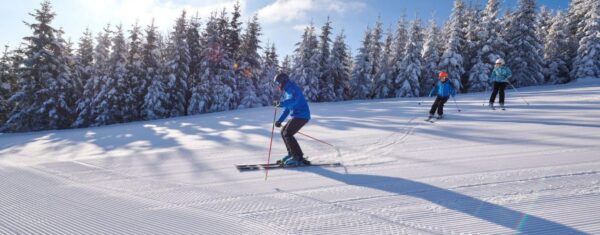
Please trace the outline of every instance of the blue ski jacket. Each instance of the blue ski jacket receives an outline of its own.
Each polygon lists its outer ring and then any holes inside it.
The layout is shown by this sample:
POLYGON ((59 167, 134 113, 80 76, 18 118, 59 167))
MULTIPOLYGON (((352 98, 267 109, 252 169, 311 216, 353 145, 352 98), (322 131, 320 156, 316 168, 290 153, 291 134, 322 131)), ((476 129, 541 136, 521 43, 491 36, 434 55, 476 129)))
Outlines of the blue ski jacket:
POLYGON ((310 120, 311 116, 308 104, 300 88, 294 81, 288 80, 283 88, 283 96, 279 106, 285 109, 284 110, 280 117, 278 121, 283 122, 287 117, 291 113, 292 118, 299 118, 303 119, 310 120))
POLYGON ((447 97, 451 95, 454 96, 456 95, 456 91, 453 84, 449 81, 448 80, 444 82, 440 81, 439 80, 436 84, 432 89, 429 94, 429 96, 436 95, 440 97, 447 97), (436 93, 433 92, 436 91, 436 93))
POLYGON ((508 79, 512 76, 512 72, 509 68, 505 66, 501 66, 501 67, 496 68, 492 71, 491 80, 495 82, 507 82, 508 79))

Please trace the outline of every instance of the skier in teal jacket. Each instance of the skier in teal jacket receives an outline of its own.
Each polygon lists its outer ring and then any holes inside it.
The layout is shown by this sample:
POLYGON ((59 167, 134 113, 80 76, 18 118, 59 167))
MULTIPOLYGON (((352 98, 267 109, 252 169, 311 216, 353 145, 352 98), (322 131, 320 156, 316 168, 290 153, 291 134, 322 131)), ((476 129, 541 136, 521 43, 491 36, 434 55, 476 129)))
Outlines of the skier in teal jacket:
POLYGON ((489 107, 494 109, 494 103, 497 95, 499 92, 499 103, 501 108, 504 109, 505 93, 505 89, 508 83, 508 78, 512 77, 512 73, 510 69, 505 65, 505 61, 500 58, 496 60, 495 67, 491 75, 491 79, 493 82, 493 90, 490 97, 489 102, 489 107))

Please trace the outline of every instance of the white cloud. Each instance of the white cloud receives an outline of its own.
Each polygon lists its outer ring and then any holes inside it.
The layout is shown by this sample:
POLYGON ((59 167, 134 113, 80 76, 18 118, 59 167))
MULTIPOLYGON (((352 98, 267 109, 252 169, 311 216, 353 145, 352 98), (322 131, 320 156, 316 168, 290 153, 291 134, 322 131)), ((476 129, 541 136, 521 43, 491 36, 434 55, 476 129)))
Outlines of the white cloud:
POLYGON ((258 11, 258 15, 262 22, 267 23, 294 22, 292 21, 305 20, 307 16, 311 12, 333 12, 339 14, 343 14, 350 11, 360 11, 367 6, 364 2, 357 1, 335 0, 276 0, 273 3, 266 6, 258 11))
POLYGON ((355 11, 359 11, 365 8, 366 7, 366 3, 362 2, 358 2, 338 1, 323 1, 327 4, 327 9, 331 11, 335 12, 339 14, 342 14, 346 12, 355 11))
POLYGON ((305 18, 307 12, 313 8, 313 0, 276 0, 275 2, 263 8, 258 11, 259 18, 263 21, 269 23, 282 22, 280 21, 288 22, 296 20, 305 18))
MULTIPOLYGON (((174 24, 176 18, 180 16, 182 10, 186 10, 188 16, 195 15, 205 18, 209 16, 211 12, 220 10, 226 8, 230 12, 236 0, 214 1, 201 0, 191 1, 188 3, 177 3, 171 0, 166 1, 162 0, 106 0, 102 1, 94 0, 81 0, 82 5, 87 8, 87 11, 94 15, 94 24, 104 24, 108 23, 117 24, 122 23, 127 28, 138 20, 141 26, 151 23, 153 18, 155 21, 155 25, 162 31, 170 30, 174 24)), ((246 0, 241 0, 240 3, 242 11, 246 8, 246 0)))

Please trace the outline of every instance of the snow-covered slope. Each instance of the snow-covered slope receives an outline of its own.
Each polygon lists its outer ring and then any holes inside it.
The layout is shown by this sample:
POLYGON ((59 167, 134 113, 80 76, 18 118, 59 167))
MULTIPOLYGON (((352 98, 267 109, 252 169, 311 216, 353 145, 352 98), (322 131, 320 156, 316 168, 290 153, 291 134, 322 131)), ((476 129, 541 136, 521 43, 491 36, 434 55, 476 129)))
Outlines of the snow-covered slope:
MULTIPOLYGON (((271 170, 265 182, 265 171, 239 173, 232 165, 266 162, 273 112, 271 107, 85 129, 0 135, 0 234, 238 234, 242 233, 259 234, 457 234, 461 233, 500 234, 599 234, 600 228, 600 79, 589 79, 566 85, 520 88, 530 107, 511 90, 507 95, 507 111, 487 109, 483 107, 488 94, 481 93, 457 96, 460 114, 451 100, 446 106, 447 118, 432 124, 424 121, 432 99, 419 106, 420 99, 397 99, 319 104, 312 104, 313 119, 301 132, 333 144, 334 148, 302 136, 297 136, 305 152, 315 162, 342 162, 346 167, 271 170)), ((276 132, 272 160, 284 154, 283 144, 276 132)))

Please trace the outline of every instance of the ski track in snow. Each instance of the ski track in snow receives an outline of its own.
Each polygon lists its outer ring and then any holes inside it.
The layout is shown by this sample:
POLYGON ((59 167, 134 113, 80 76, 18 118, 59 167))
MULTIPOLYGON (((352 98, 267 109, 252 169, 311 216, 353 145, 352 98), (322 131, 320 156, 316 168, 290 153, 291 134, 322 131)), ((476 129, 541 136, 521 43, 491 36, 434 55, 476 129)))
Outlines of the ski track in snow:
MULTIPOLYGON (((297 136, 306 154, 315 162, 341 161, 346 167, 315 167, 271 170, 265 182, 265 171, 239 172, 232 165, 266 162, 272 111, 268 107, 95 128, 0 135, 0 234, 516 234, 599 234, 600 229, 600 165, 598 141, 600 137, 600 79, 591 79, 565 85, 519 88, 520 92, 532 105, 526 106, 514 91, 507 92, 507 111, 489 110, 481 105, 488 94, 478 93, 457 96, 462 112, 458 113, 454 104, 445 105, 445 118, 433 124, 424 122, 430 103, 419 107, 417 99, 392 99, 320 104, 312 104, 313 120, 300 131, 335 145, 328 146, 300 135, 297 136)), ((272 159, 276 161, 284 150, 280 137, 276 133, 272 159)))

